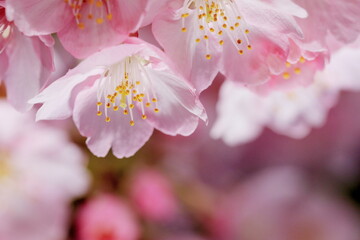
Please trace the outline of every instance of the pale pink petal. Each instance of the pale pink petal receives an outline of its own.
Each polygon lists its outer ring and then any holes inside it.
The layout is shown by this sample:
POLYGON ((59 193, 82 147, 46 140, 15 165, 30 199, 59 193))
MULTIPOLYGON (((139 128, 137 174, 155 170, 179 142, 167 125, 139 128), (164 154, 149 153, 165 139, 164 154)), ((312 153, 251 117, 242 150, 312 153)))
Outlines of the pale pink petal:
MULTIPOLYGON (((150 78, 154 79, 153 84, 154 90, 157 95, 159 112, 149 114, 149 119, 157 129, 167 134, 172 135, 180 134, 183 135, 190 135, 196 128, 198 124, 198 116, 203 116, 203 107, 197 98, 193 89, 182 79, 170 73, 151 70, 149 70, 149 74, 150 78)), ((207 118, 205 115, 203 120, 207 122, 207 118)))
POLYGON ((319 41, 324 45, 326 37, 329 33, 342 42, 350 42, 355 40, 359 36, 360 28, 360 3, 356 0, 349 0, 345 1, 339 0, 319 0, 315 1, 311 0, 295 0, 299 5, 307 9, 309 16, 308 18, 299 20, 298 21, 304 32, 305 40, 307 42, 319 41))
POLYGON ((103 157, 106 156, 111 146, 115 156, 119 158, 128 157, 132 156, 139 148, 143 146, 153 133, 153 127, 149 125, 147 121, 140 118, 141 114, 135 111, 133 115, 134 117, 135 125, 130 127, 130 120, 129 116, 125 116, 120 112, 113 112, 109 111, 111 122, 105 122, 104 117, 97 116, 97 90, 96 86, 88 90, 84 90, 77 96, 74 108, 73 118, 76 125, 82 135, 88 137, 87 144, 90 150, 97 156, 103 157))
POLYGON ((5 82, 7 90, 7 97, 14 107, 21 111, 27 110, 32 106, 26 103, 30 98, 34 97, 45 83, 53 69, 52 56, 52 50, 44 45, 38 38, 34 37, 30 38, 26 37, 15 29, 13 29, 12 39, 11 44, 7 45, 6 53, 8 57, 9 66, 5 76, 5 82))
POLYGON ((177 67, 182 73, 195 87, 196 91, 200 93, 210 85, 218 72, 218 65, 220 58, 220 53, 219 44, 215 40, 211 38, 211 44, 209 44, 209 49, 207 50, 205 41, 201 41, 200 43, 196 43, 197 36, 193 35, 195 26, 191 21, 196 21, 197 16, 189 16, 186 23, 185 21, 186 32, 181 32, 182 26, 181 21, 175 19, 176 14, 174 10, 168 9, 169 13, 158 16, 153 23, 153 32, 156 39, 164 49, 169 58, 175 63, 177 67), (211 59, 206 59, 206 54, 211 54, 211 59))
POLYGON ((41 93, 29 101, 33 104, 39 103, 43 103, 43 104, 37 113, 36 118, 37 121, 42 120, 65 119, 71 116, 73 106, 74 102, 74 98, 78 92, 82 88, 88 85, 92 85, 94 81, 98 78, 102 70, 96 69, 85 74, 81 74, 67 75, 60 79, 56 81, 48 87, 44 89, 41 93))
POLYGON ((10 0, 6 2, 7 14, 9 19, 14 21, 19 30, 23 32, 27 35, 45 35, 50 34, 56 32, 60 30, 65 26, 69 24, 72 19, 71 9, 64 1, 60 0, 25 0, 27 1, 19 0, 10 0))

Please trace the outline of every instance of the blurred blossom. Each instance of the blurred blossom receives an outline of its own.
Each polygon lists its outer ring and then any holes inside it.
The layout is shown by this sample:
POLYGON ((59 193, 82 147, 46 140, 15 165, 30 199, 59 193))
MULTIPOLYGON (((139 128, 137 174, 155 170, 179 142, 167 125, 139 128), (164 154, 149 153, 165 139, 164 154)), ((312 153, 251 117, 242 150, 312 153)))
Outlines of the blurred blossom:
POLYGON ((176 200, 170 184, 166 178, 162 175, 158 171, 150 169, 141 169, 136 172, 135 175, 130 183, 130 192, 131 198, 133 203, 140 215, 149 220, 156 221, 164 221, 173 219, 176 215, 178 208, 176 200))
POLYGON ((274 91, 263 97, 252 92, 248 89, 225 81, 221 89, 220 98, 217 108, 218 112, 218 118, 212 129, 211 135, 215 138, 221 138, 230 146, 248 142, 259 136, 262 131, 264 126, 267 126, 276 132, 285 135, 295 138, 302 138, 309 134, 312 127, 320 127, 325 123, 328 111, 336 102, 338 94, 342 89, 351 90, 359 90, 359 68, 353 65, 360 59, 360 48, 348 47, 350 48, 343 48, 333 55, 332 59, 323 72, 319 72, 315 77, 315 82, 306 88, 302 87, 283 91, 274 91))
POLYGON ((354 210, 347 202, 321 190, 324 186, 318 186, 318 189, 302 171, 294 168, 288 168, 284 167, 266 169, 249 178, 230 194, 224 197, 217 206, 213 220, 209 226, 214 235, 216 240, 231 240, 235 239, 258 240, 357 240, 360 235, 359 228, 360 221, 354 210))
POLYGON ((138 224, 132 212, 124 200, 119 198, 116 196, 103 194, 91 199, 79 210, 77 218, 77 240, 137 240, 139 236, 140 232, 138 224))
POLYGON ((30 114, 24 115, 19 114, 4 101, 0 101, 0 114, 2 118, 0 125, 0 230, 0 240, 37 240, 64 239, 67 234, 69 215, 69 204, 72 199, 85 193, 89 180, 87 172, 84 168, 84 155, 74 144, 70 143, 66 134, 61 131, 40 123, 36 124, 32 121, 34 116, 30 114))

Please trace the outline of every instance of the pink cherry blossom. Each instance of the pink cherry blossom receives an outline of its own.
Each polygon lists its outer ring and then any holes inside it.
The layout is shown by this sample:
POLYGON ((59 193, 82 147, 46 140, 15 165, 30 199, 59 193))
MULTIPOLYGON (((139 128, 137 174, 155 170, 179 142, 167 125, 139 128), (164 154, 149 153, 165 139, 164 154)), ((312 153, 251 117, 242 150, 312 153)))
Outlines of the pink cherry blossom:
POLYGON ((103 240, 107 239, 116 240, 137 240, 139 236, 139 227, 133 214, 125 202, 121 199, 112 195, 101 195, 89 200, 80 210, 77 217, 77 220, 78 240, 103 240))
POLYGON ((87 137, 87 145, 96 156, 105 156, 111 147, 117 157, 128 157, 134 154, 149 138, 155 128, 169 135, 189 135, 194 131, 200 118, 206 121, 206 115, 203 108, 194 92, 193 88, 171 67, 171 63, 160 50, 144 42, 134 38, 122 45, 106 49, 89 57, 60 79, 55 82, 33 99, 31 103, 43 103, 37 114, 37 120, 52 119, 64 119, 73 115, 73 119, 81 134, 87 137))
POLYGON ((8 21, 5 15, 5 6, 4 2, 0 2, 0 83, 2 79, 6 87, 8 100, 18 111, 25 111, 30 109, 31 105, 27 103, 28 100, 36 95, 45 84, 50 74, 54 70, 53 61, 53 52, 52 48, 53 44, 52 36, 28 37, 21 33, 13 23, 8 21))
MULTIPOLYGON (((321 127, 325 122, 328 111, 336 102, 338 94, 341 89, 352 90, 359 90, 359 85, 357 77, 359 74, 359 68, 355 66, 360 56, 360 48, 344 48, 333 55, 331 62, 326 66, 323 72, 318 72, 315 76, 314 82, 309 87, 299 87, 284 91, 282 90, 273 91, 266 96, 261 96, 242 86, 237 86, 233 83, 227 82, 222 86, 220 94, 220 100, 217 107, 218 113, 218 119, 214 125, 211 133, 214 138, 222 138, 227 144, 234 145, 250 141, 257 137, 262 131, 264 126, 269 127, 277 133, 297 138, 303 138, 309 133, 312 127, 321 127)), ((315 74, 304 75, 304 78, 311 77, 315 74)), ((303 68, 310 67, 304 64, 303 68)))
POLYGON ((103 48, 117 44, 121 42, 131 33, 137 31, 142 21, 148 4, 148 0, 134 0, 130 1, 114 0, 33 0, 26 1, 19 0, 7 0, 8 9, 11 9, 8 14, 14 21, 21 31, 28 35, 44 35, 56 32, 65 48, 77 58, 83 58, 103 48))
POLYGON ((221 1, 215 0, 211 1, 199 0, 175 0, 153 21, 153 31, 156 38, 164 48, 166 52, 181 68, 186 76, 190 78, 199 92, 207 88, 220 69, 229 79, 235 81, 257 83, 265 80, 260 76, 249 79, 238 75, 244 65, 248 64, 255 75, 259 70, 260 66, 266 64, 264 51, 270 51, 269 47, 276 48, 276 52, 286 57, 289 44, 289 38, 301 38, 301 30, 296 23, 294 16, 306 17, 305 11, 290 1, 276 1, 268 2, 257 0, 231 0, 221 1), (255 59, 251 61, 243 59, 243 55, 250 55, 255 59), (250 49, 258 49, 262 55, 258 53, 251 53, 250 49))
POLYGON ((77 197, 85 192, 88 184, 88 176, 84 166, 84 156, 74 144, 70 143, 65 133, 52 127, 41 124, 34 124, 32 114, 22 115, 17 112, 9 105, 3 101, 0 101, 0 111, 2 118, 0 125, 0 230, 0 239, 13 240, 34 240, 65 239, 67 232, 67 224, 69 217, 69 205, 72 198, 77 197))
POLYGON ((173 192, 172 191, 170 184, 167 179, 155 170, 147 169, 137 171, 130 184, 130 194, 134 204, 141 215, 145 218, 149 220, 162 221, 170 220, 176 216, 177 208, 177 203, 173 192))

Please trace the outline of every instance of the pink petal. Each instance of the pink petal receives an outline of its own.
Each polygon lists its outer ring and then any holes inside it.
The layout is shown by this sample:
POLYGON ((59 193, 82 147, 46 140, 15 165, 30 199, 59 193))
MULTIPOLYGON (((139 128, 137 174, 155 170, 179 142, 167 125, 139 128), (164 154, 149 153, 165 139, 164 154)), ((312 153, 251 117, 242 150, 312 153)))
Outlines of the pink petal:
POLYGON ((349 42, 353 41, 358 37, 360 30, 360 3, 356 0, 349 0, 345 1, 339 0, 319 0, 315 1, 311 0, 295 0, 298 4, 307 9, 309 17, 298 21, 304 32, 306 42, 319 41, 324 44, 327 33, 331 33, 333 35, 339 40, 343 42, 349 42))
POLYGON ((36 95, 45 83, 53 69, 52 56, 52 50, 44 45, 37 37, 26 37, 14 28, 13 31, 11 44, 8 45, 6 51, 9 61, 9 66, 6 73, 5 78, 8 99, 14 107, 21 111, 27 110, 32 106, 26 103, 28 100, 36 95))
POLYGON ((101 72, 102 71, 98 69, 94 69, 96 70, 91 71, 86 74, 78 74, 71 76, 67 75, 60 79, 56 81, 48 87, 44 89, 41 93, 29 101, 30 103, 34 104, 39 103, 43 103, 43 104, 37 113, 36 118, 37 121, 42 120, 54 120, 65 119, 71 116, 72 111, 74 102, 74 98, 78 92, 80 90, 84 87, 93 84, 94 80, 96 80, 101 72))
POLYGON ((111 146, 115 156, 119 158, 128 157, 132 156, 136 151, 140 149, 151 136, 153 131, 153 127, 149 125, 147 121, 141 119, 141 114, 135 111, 134 116, 135 126, 129 126, 130 116, 125 116, 120 112, 122 111, 116 112, 109 111, 111 122, 105 122, 104 117, 97 116, 97 87, 95 86, 90 89, 84 90, 77 96, 74 108, 73 118, 76 125, 82 135, 88 137, 87 141, 87 145, 94 155, 101 157, 106 156, 111 146))
POLYGON ((182 79, 168 72, 164 72, 149 70, 149 74, 150 78, 154 79, 153 86, 158 98, 158 104, 159 112, 150 114, 149 119, 153 124, 155 128, 169 135, 173 135, 180 134, 186 136, 191 134, 196 128, 198 124, 198 119, 199 117, 206 122, 207 118, 203 107, 199 101, 193 89, 182 79))
POLYGON ((64 26, 68 25, 72 18, 71 8, 64 1, 60 0, 25 0, 27 1, 19 0, 11 0, 6 2, 7 12, 8 18, 14 21, 19 30, 30 36, 35 35, 47 35, 61 30, 64 26))
MULTIPOLYGON (((220 51, 218 47, 219 43, 213 44, 209 44, 210 49, 209 50, 212 56, 210 60, 206 59, 207 52, 205 42, 196 43, 194 34, 195 28, 194 24, 184 24, 188 31, 184 32, 181 31, 182 25, 180 20, 175 20, 175 13, 170 14, 172 10, 168 9, 168 13, 165 13, 155 19, 153 23, 153 32, 156 39, 164 49, 169 58, 175 63, 178 69, 180 69, 183 74, 196 88, 197 92, 201 92, 211 84, 218 72, 218 65, 220 58, 220 51)), ((187 23, 191 23, 191 21, 197 21, 194 16, 189 16, 187 19, 187 23)))

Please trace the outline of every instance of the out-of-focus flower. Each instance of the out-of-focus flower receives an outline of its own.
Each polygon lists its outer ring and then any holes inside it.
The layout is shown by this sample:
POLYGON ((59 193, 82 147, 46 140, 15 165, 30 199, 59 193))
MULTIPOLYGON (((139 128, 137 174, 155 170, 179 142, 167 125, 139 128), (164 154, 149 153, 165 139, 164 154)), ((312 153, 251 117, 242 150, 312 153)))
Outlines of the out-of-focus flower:
POLYGON ((192 87, 174 70, 164 54, 158 49, 144 42, 134 38, 128 40, 125 44, 106 49, 93 55, 81 63, 62 78, 52 84, 30 102, 35 103, 44 103, 37 113, 37 120, 50 119, 63 119, 72 116, 82 135, 88 137, 87 144, 91 151, 98 156, 105 156, 111 147, 116 157, 128 157, 134 154, 149 138, 155 128, 169 135, 189 135, 194 131, 200 118, 206 121, 206 115, 192 87))
POLYGON ((137 240, 139 236, 139 227, 133 214, 125 202, 121 199, 112 195, 100 195, 88 201, 80 210, 77 217, 77 240, 137 240))
POLYGON ((149 220, 161 221, 165 221, 173 219, 176 215, 178 208, 176 200, 171 188, 170 184, 165 177, 155 170, 147 169, 138 170, 130 183, 130 192, 131 198, 135 207, 141 215, 145 218, 149 220))
POLYGON ((33 123, 33 115, 21 115, 3 101, 0 101, 0 110, 2 118, 0 125, 0 230, 0 239, 13 240, 35 240, 64 239, 67 233, 69 209, 69 204, 72 198, 79 196, 85 192, 88 184, 88 175, 84 168, 84 157, 80 150, 73 144, 69 142, 67 136, 63 132, 45 125, 33 123))
POLYGON ((56 32, 65 48, 77 58, 84 58, 99 50, 122 42, 131 33, 137 31, 142 21, 148 4, 148 0, 134 0, 130 1, 114 0, 89 0, 85 1, 81 0, 31 0, 27 1, 17 0, 8 0, 7 5, 10 10, 8 16, 12 19, 22 32, 28 35, 44 35, 56 32))
POLYGON ((310 131, 312 127, 319 127, 323 125, 326 119, 328 110, 336 103, 337 95, 341 89, 352 90, 360 89, 357 76, 359 76, 359 68, 355 67, 354 63, 360 60, 360 48, 344 48, 333 55, 332 59, 323 72, 319 72, 315 77, 315 82, 306 88, 300 87, 284 91, 274 91, 265 96, 260 96, 247 89, 240 86, 235 86, 233 83, 227 82, 222 86, 220 100, 217 107, 218 111, 218 119, 213 128, 211 133, 214 138, 222 138, 228 145, 234 145, 250 141, 257 137, 262 131, 263 127, 267 126, 278 133, 297 138, 301 138, 307 135, 310 131))
POLYGON ((217 205, 212 223, 209 226, 215 238, 221 240, 236 239, 259 240, 293 240, 297 239, 318 240, 354 240, 358 239, 359 234, 359 219, 352 208, 347 202, 326 193, 321 193, 321 190, 317 191, 310 183, 302 171, 292 168, 270 168, 261 172, 250 178, 230 194, 222 199, 217 205))
POLYGON ((306 17, 306 12, 291 1, 229 0, 223 1, 215 0, 209 1, 201 0, 197 1, 191 0, 175 0, 153 21, 153 31, 156 38, 164 48, 166 53, 180 66, 186 76, 190 78, 199 92, 207 88, 220 69, 231 80, 235 81, 257 83, 264 80, 262 74, 269 71, 270 66, 267 61, 265 52, 272 51, 277 54, 287 56, 290 38, 300 38, 301 32, 293 16, 306 17), (248 77, 242 77, 238 71, 246 64, 253 70, 252 74, 258 76, 248 77), (242 60, 243 55, 253 55, 253 61, 242 60), (258 49, 257 54, 244 53, 250 49, 258 49))
POLYGON ((45 84, 50 74, 54 70, 53 61, 53 52, 52 47, 54 42, 51 36, 28 37, 21 33, 13 23, 7 20, 5 11, 9 11, 5 7, 5 2, 0 0, 0 81, 3 80, 5 85, 6 85, 7 97, 10 103, 19 111, 25 111, 30 109, 31 105, 27 103, 28 100, 36 95, 45 84))

